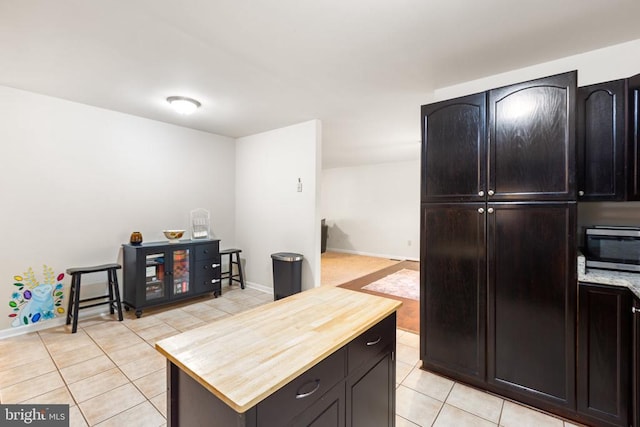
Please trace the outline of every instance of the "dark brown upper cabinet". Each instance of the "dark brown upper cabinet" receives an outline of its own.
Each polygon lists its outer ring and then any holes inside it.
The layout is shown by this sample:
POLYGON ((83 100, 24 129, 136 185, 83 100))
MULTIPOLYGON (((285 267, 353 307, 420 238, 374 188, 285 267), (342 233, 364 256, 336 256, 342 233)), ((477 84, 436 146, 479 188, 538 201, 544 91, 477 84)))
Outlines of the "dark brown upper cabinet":
POLYGON ((575 109, 577 72, 573 71, 492 90, 486 92, 423 106, 422 111, 422 202, 486 201, 575 200, 575 109))
POLYGON ((490 200, 512 201, 519 200, 575 200, 575 104, 577 72, 565 73, 492 90, 489 93, 489 137, 488 160, 489 168, 487 193, 490 200))
POLYGON ((577 135, 578 157, 577 168, 579 201, 625 201, 640 200, 640 74, 629 78, 591 85, 579 88, 577 98, 577 135))
POLYGON ((627 168, 626 177, 627 188, 626 189, 626 200, 640 200, 640 73, 628 79, 628 112, 626 116, 629 121, 628 129, 629 133, 626 156, 627 156, 625 164, 627 168))
POLYGON ((577 128, 578 160, 577 164, 578 194, 578 201, 621 201, 626 199, 625 153, 627 144, 626 111, 627 79, 622 79, 578 88, 577 103, 577 128))
POLYGON ((486 185, 486 169, 484 160, 486 156, 486 93, 481 93, 422 106, 422 133, 424 142, 422 146, 422 202, 457 201, 485 201, 484 189, 486 185))

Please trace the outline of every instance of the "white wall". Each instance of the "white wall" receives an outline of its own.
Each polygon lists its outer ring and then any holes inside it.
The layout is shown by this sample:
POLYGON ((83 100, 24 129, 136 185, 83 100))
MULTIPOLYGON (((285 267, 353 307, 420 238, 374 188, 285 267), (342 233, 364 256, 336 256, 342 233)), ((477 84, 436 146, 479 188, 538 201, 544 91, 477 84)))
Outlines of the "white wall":
MULTIPOLYGON (((0 86, 0 187, 2 234, 0 254, 0 335, 10 324, 8 303, 15 289, 14 277, 32 268, 38 281, 43 281, 43 264, 51 267, 56 275, 73 266, 85 266, 119 261, 121 243, 128 242, 131 231, 141 231, 145 241, 164 240, 161 230, 168 228, 189 229, 189 211, 200 206, 211 211, 213 232, 225 242, 233 242, 235 218, 234 203, 234 143, 233 139, 10 88, 0 86)), ((64 277, 65 297, 70 278, 64 277)))
POLYGON ((320 285, 320 263, 319 166, 321 144, 320 121, 314 120, 295 125, 238 139, 236 144, 236 245, 243 250, 242 257, 246 259, 246 277, 249 285, 273 291, 272 261, 270 255, 279 252, 291 252, 303 254, 305 258, 302 265, 302 290, 320 285), (297 192, 298 178, 302 180, 303 192, 297 192))
POLYGON ((415 144, 416 160, 410 161, 328 169, 322 171, 322 195, 321 212, 328 226, 327 250, 399 259, 419 259, 420 226, 420 173, 419 144, 415 144))
POLYGON ((433 99, 424 102, 447 99, 478 92, 510 84, 573 70, 578 70, 578 85, 582 86, 631 76, 640 73, 640 39, 634 41, 621 44, 528 67, 503 73, 496 75, 436 90, 433 99))

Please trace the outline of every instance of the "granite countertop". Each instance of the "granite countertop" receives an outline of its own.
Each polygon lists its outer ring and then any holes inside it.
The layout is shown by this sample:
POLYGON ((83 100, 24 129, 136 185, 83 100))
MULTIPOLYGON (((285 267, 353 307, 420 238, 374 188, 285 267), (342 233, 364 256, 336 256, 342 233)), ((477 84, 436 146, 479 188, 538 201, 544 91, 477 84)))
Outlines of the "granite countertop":
POLYGON ((578 281, 583 282, 602 284, 624 287, 629 288, 637 298, 640 298, 640 273, 631 273, 608 270, 589 268, 587 271, 585 264, 585 259, 584 255, 578 255, 578 281))
POLYGON ((394 312, 402 305, 400 301, 335 287, 324 286, 305 291, 157 342, 156 349, 213 394, 239 413, 243 413, 394 312))

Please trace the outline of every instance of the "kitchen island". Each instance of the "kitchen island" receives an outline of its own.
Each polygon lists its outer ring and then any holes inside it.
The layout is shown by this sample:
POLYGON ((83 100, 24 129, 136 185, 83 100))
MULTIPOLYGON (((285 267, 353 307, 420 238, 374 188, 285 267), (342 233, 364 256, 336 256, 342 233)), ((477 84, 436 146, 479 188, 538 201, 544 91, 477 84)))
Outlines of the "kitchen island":
POLYGON ((395 418, 395 361, 396 311, 402 302, 335 287, 320 287, 300 293, 206 325, 158 342, 155 348, 167 358, 167 417, 168 425, 253 426, 315 425, 348 426, 393 426, 395 418))

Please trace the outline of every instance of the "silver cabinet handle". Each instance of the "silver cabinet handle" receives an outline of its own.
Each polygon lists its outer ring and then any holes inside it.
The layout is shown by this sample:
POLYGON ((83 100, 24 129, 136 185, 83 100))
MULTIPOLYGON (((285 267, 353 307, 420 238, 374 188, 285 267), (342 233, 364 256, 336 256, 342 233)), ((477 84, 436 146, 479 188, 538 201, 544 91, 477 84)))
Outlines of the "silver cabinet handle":
POLYGON ((484 190, 483 192, 482 190, 478 192, 478 196, 482 196, 480 197, 484 196, 484 190))
MULTIPOLYGON (((316 379, 314 382, 316 383, 315 387, 310 391, 305 393, 296 392, 296 399, 302 399, 307 397, 311 395, 317 391, 319 389, 320 385, 320 380, 316 379)), ((310 383, 305 383, 303 386, 304 386, 310 383)))
POLYGON ((488 194, 489 196, 493 196, 495 194, 494 190, 488 190, 488 194))
POLYGON ((379 335, 378 338, 376 340, 367 342, 366 345, 369 346, 373 346, 379 343, 382 339, 381 335, 380 337, 379 335))
POLYGON ((215 264, 215 263, 210 266, 213 268, 221 267, 220 266, 220 264, 215 264))
POLYGON ((491 208, 491 207, 487 209, 487 212, 491 214, 492 213, 494 212, 494 208, 491 208))
POLYGON ((216 284, 214 283, 220 282, 220 279, 213 279, 212 278, 211 283, 216 284))
POLYGON ((484 212, 484 208, 478 208, 478 213, 483 214, 484 212))
POLYGON ((584 191, 578 191, 578 195, 580 196, 584 196, 584 191))
POLYGON ((632 313, 635 314, 640 313, 640 308, 632 307, 632 313))

